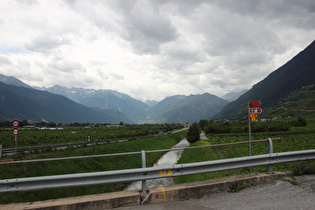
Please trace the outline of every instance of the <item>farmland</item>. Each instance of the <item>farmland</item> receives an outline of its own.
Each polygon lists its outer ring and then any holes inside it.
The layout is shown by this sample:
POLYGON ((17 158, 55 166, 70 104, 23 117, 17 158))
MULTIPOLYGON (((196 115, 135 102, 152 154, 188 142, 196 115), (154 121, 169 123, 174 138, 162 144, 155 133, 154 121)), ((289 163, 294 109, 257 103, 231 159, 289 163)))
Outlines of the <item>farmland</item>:
MULTIPOLYGON (((18 164, 0 165, 0 179, 4 179, 53 175, 92 172, 124 169, 137 168, 141 168, 141 154, 135 155, 91 158, 75 160, 65 160, 54 162, 26 163, 18 164)), ((129 141, 78 148, 73 148, 62 150, 58 150, 42 152, 36 152, 29 154, 19 154, 18 159, 21 160, 62 157, 82 156, 89 155, 106 154, 130 152, 145 150, 149 150, 168 149, 185 137, 186 131, 179 133, 138 139, 135 141, 129 141)), ((106 184, 93 186, 68 188, 45 190, 30 192, 8 193, 0 195, 0 203, 11 203, 51 199, 101 193, 117 191, 121 190, 129 183, 118 183, 116 184, 106 184)), ((164 153, 151 153, 146 155, 146 160, 147 166, 152 166, 164 153)), ((0 160, 7 161, 12 160, 12 157, 8 156, 0 160)), ((42 131, 45 132, 55 132, 53 131, 42 131)), ((100 128, 95 128, 97 132, 100 128)))
MULTIPOLYGON (((19 154, 17 159, 21 160, 62 157, 117 153, 146 150, 167 149, 174 145, 186 136, 186 131, 175 134, 164 135, 160 136, 152 136, 162 131, 166 132, 170 129, 177 129, 176 125, 168 125, 150 125, 117 127, 113 128, 101 127, 65 127, 64 129, 48 130, 38 130, 34 129, 22 130, 19 136, 19 146, 51 144, 69 142, 79 142, 86 141, 89 135, 90 141, 103 140, 114 138, 128 138, 135 141, 130 141, 78 148, 71 148, 63 150, 36 152, 29 154, 19 154), (137 139, 136 136, 140 136, 147 137, 137 139)), ((26 163, 20 164, 0 165, 0 179, 5 179, 21 177, 29 177, 53 175, 115 170, 124 169, 137 168, 141 167, 141 159, 140 155, 130 155, 128 156, 108 157, 74 160, 64 160, 56 162, 26 163)), ((274 152, 282 152, 300 150, 315 149, 315 119, 310 116, 307 120, 307 126, 299 127, 290 125, 289 131, 265 132, 252 132, 252 139, 255 140, 280 137, 282 139, 273 141, 274 148, 274 152)), ((3 194, 0 198, 0 203, 22 202, 60 198, 64 197, 103 193, 122 190, 128 183, 119 183, 117 184, 109 184, 85 187, 45 190, 23 193, 24 192, 3 194)), ((249 144, 234 145, 205 148, 184 151, 179 163, 188 163, 229 158, 240 157, 249 155, 249 144)), ((190 146, 201 146, 237 142, 248 141, 248 133, 218 133, 214 134, 207 134, 208 140, 198 141, 190 146)), ((235 175, 243 173, 249 173, 249 168, 236 170, 219 172, 178 177, 174 178, 176 183, 190 182, 195 181, 235 175)), ((267 142, 252 143, 252 155, 267 154, 267 142)), ((147 166, 152 166, 164 153, 149 153, 146 158, 147 160, 147 166)), ((12 147, 13 143, 11 142, 13 138, 11 131, 1 131, 1 137, 7 136, 7 141, 6 138, 1 139, 6 146, 12 147)), ((300 163, 289 163, 274 166, 274 170, 285 170, 293 168, 300 163)), ((266 166, 262 167, 254 167, 252 172, 266 172, 266 166)), ((1 161, 5 161, 12 160, 12 156, 2 157, 1 161)), ((285 124, 287 119, 281 121, 285 124)))
MULTIPOLYGON (((252 133, 252 140, 257 140, 271 138, 276 138, 280 137, 280 140, 273 141, 273 152, 278 153, 283 152, 303 150, 315 149, 315 121, 313 116, 307 116, 307 126, 299 127, 291 126, 289 131, 267 132, 258 132, 252 133)), ((234 145, 188 150, 184 151, 181 158, 178 163, 184 163, 205 161, 230 158, 249 156, 249 144, 239 144, 234 145)), ((212 145, 237 142, 249 141, 249 133, 223 133, 221 134, 207 134, 208 140, 196 142, 190 146, 212 145)), ((192 175, 190 176, 176 177, 176 183, 182 183, 217 178, 227 176, 231 176, 244 173, 249 173, 250 169, 248 168, 236 170, 217 172, 213 173, 192 175)), ((267 142, 259 142, 257 143, 252 143, 252 155, 267 154, 267 142)), ((291 163, 274 165, 274 170, 296 170, 300 167, 301 163, 291 163)), ((252 172, 266 172, 266 166, 261 167, 254 167, 252 172)), ((309 172, 315 173, 315 167, 309 170, 309 172)), ((283 119, 281 123, 287 123, 288 119, 283 119)), ((306 169, 298 169, 302 171, 306 169)))
MULTIPOLYGON (((161 125, 131 125, 115 127, 100 126, 66 126, 49 129, 37 128, 19 128, 20 132, 18 136, 18 147, 22 147, 42 145, 46 145, 64 143, 82 142, 93 141, 98 141, 115 139, 132 138, 139 137, 152 136, 161 132, 166 132, 175 129, 183 128, 180 124, 163 124, 161 125)), ((10 148, 14 147, 14 138, 11 131, 12 128, 3 128, 0 131, 0 135, 1 137, 0 142, 3 148, 10 148)))

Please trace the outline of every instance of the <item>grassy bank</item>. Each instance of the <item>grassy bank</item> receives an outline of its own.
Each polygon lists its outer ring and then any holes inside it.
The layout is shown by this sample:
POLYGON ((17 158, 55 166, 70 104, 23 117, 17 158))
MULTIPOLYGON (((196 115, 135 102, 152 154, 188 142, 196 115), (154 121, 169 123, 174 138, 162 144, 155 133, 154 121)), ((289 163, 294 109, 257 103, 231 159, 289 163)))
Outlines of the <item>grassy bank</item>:
MULTIPOLYGON (((273 141, 273 147, 275 153, 304 150, 315 149, 315 128, 314 119, 310 118, 306 127, 294 127, 288 131, 284 132, 252 133, 252 139, 255 140, 280 137, 282 139, 273 141)), ((178 163, 185 163, 207 161, 215 160, 223 158, 232 158, 249 156, 249 144, 241 144, 239 145, 233 145, 217 147, 217 151, 215 148, 208 148, 189 150, 184 151, 178 163)), ((237 133, 233 134, 229 133, 230 134, 221 134, 207 135, 209 141, 200 141, 193 144, 191 146, 212 145, 237 142, 249 141, 248 133, 237 133)), ((211 173, 179 177, 176 177, 175 182, 180 183, 198 181, 216 178, 235 175, 243 173, 249 173, 249 168, 244 169, 211 173)), ((252 143, 252 155, 267 154, 267 142, 252 143)), ((302 165, 298 162, 291 163, 274 165, 274 170, 296 170, 302 165)), ((252 172, 266 172, 268 167, 263 166, 261 167, 254 167, 252 172)))
MULTIPOLYGON (((103 171, 137 168, 141 168, 141 154, 135 155, 95 158, 46 162, 2 165, 0 165, 0 179, 4 179, 53 175, 103 171)), ((175 134, 172 134, 149 138, 141 139, 130 142, 124 142, 101 145, 82 148, 76 148, 37 154, 24 155, 19 157, 21 159, 30 159, 47 158, 88 155, 105 154, 131 152, 145 150, 168 149, 185 137, 186 131, 175 134)), ((0 199, 0 204, 8 203, 27 202, 76 196, 92 194, 96 194, 121 190, 126 186, 126 183, 118 183, 116 184, 108 184, 93 186, 57 189, 29 192, 11 193, 1 194, 0 199)), ((161 153, 150 153, 146 155, 147 166, 153 165, 163 154, 161 153)))
MULTIPOLYGON (((222 159, 216 151, 214 147, 207 147, 209 148, 204 148, 189 150, 184 150, 180 159, 178 162, 178 164, 186 163, 190 163, 206 161, 217 160, 222 159)), ((179 176, 174 178, 176 184, 191 182, 205 180, 218 178, 226 176, 230 176, 234 175, 233 171, 225 171, 223 172, 219 172, 200 174, 185 176, 179 176)), ((201 140, 190 145, 191 147, 198 146, 205 146, 210 145, 210 142, 208 141, 201 140)))

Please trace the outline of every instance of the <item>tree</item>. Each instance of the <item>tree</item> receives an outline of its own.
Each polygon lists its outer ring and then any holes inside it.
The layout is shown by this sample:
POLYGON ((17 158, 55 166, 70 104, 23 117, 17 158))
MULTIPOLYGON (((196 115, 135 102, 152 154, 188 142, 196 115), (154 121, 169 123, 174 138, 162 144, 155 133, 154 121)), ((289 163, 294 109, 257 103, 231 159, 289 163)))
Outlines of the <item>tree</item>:
POLYGON ((200 128, 203 130, 205 130, 206 126, 213 121, 204 120, 200 120, 199 123, 200 128))
POLYGON ((307 124, 306 119, 301 117, 300 116, 297 120, 297 126, 306 126, 307 124))
POLYGON ((196 123, 194 123, 190 126, 186 137, 188 141, 188 142, 192 143, 197 141, 200 140, 200 136, 201 130, 199 124, 195 122, 196 123))

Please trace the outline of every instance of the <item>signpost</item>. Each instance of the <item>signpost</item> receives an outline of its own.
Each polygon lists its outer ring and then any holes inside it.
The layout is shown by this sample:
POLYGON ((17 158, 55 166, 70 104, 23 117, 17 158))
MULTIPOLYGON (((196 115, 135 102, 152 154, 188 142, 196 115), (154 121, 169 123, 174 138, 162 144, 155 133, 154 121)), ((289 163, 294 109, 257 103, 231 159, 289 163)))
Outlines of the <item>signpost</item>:
POLYGON ((249 107, 259 107, 261 105, 260 101, 255 101, 257 102, 251 102, 249 103, 249 107))
POLYGON ((18 128, 14 128, 12 131, 13 135, 16 136, 20 133, 19 132, 18 128))
POLYGON ((16 128, 19 126, 19 121, 18 120, 14 120, 12 123, 12 125, 15 129, 16 128))
POLYGON ((12 131, 12 132, 15 137, 15 159, 17 159, 17 136, 19 133, 19 131, 17 127, 19 126, 19 122, 18 120, 14 120, 12 123, 12 125, 14 128, 12 131))
POLYGON ((249 108, 249 113, 251 114, 256 113, 260 114, 262 111, 262 109, 260 108, 249 108))
MULTIPOLYGON (((255 101, 257 102, 249 102, 248 105, 249 113, 248 117, 249 125, 249 137, 250 145, 249 143, 250 156, 252 156, 252 149, 251 140, 252 142, 251 135, 251 121, 255 121, 257 116, 257 114, 258 114, 262 113, 262 109, 259 106, 261 105, 260 101, 255 101)), ((250 168, 250 173, 252 173, 252 168, 250 168)))

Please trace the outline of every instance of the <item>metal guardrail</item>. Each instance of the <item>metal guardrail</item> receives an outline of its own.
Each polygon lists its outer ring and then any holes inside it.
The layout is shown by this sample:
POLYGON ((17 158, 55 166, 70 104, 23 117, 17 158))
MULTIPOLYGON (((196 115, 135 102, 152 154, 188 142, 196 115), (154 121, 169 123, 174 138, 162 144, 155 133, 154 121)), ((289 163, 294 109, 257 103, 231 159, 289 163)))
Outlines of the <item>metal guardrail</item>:
POLYGON ((307 150, 305 151, 300 151, 268 154, 229 159, 202 162, 161 167, 140 168, 136 169, 121 170, 104 172, 84 173, 65 175, 61 175, 37 177, 13 179, 4 180, 0 180, 0 193, 11 192, 15 192, 47 189, 65 187, 70 187, 92 185, 111 183, 135 181, 179 176, 220 171, 250 167, 277 164, 298 161, 315 159, 315 150, 307 150))
MULTIPOLYGON (((31 152, 37 150, 52 150, 62 148, 68 148, 82 146, 86 146, 102 144, 111 143, 117 142, 130 141, 130 139, 116 139, 112 140, 94 141, 86 142, 82 142, 68 143, 49 145, 42 145, 38 146, 26 147, 12 148, 2 149, 2 154, 11 154, 17 152, 31 152)), ((1 159, 1 155, 0 157, 1 159)))
MULTIPOLYGON (((94 158, 105 157, 118 156, 129 155, 142 154, 142 152, 138 151, 140 152, 131 152, 121 153, 107 154, 93 155, 83 156, 65 157, 59 158, 39 159, 30 160, 12 161, 0 162, 0 165, 11 164, 27 163, 38 162, 54 161, 67 160, 81 159, 94 158)), ((269 146, 268 149, 268 153, 271 147, 272 150, 272 141, 275 140, 280 140, 280 138, 274 138, 272 139, 266 139, 249 141, 220 144, 203 146, 189 147, 185 148, 181 148, 165 149, 157 150, 145 151, 145 153, 167 152, 171 151, 182 150, 187 150, 203 148, 212 147, 228 146, 231 145, 244 144, 260 142, 265 142, 267 141, 269 146)))
MULTIPOLYGON (((98 141, 79 142, 71 143, 67 143, 48 145, 43 145, 26 147, 10 148, 4 149, 0 149, 0 158, 1 158, 3 154, 12 154, 18 152, 30 152, 38 150, 51 150, 63 148, 67 148, 83 146, 88 146, 102 144, 112 143, 128 141, 132 141, 138 139, 146 138, 151 137, 156 137, 154 136, 142 136, 140 137, 135 137, 120 139, 113 139, 98 141)), ((182 131, 180 130, 181 131, 175 131, 171 133, 176 133, 182 131)))
POLYGON ((143 184, 142 189, 143 194, 146 194, 146 180, 160 178, 164 178, 212 172, 259 166, 268 165, 267 173, 272 174, 273 172, 272 167, 274 164, 278 164, 298 161, 311 160, 315 159, 315 150, 309 150, 289 152, 279 153, 273 153, 272 143, 272 139, 268 139, 268 154, 244 157, 220 160, 200 162, 197 163, 181 164, 159 167, 151 167, 145 168, 145 155, 146 151, 141 151, 142 157, 142 168, 131 169, 100 172, 60 175, 36 177, 0 180, 0 193, 39 190, 65 187, 69 187, 93 185, 102 184, 124 182, 137 181, 141 180, 143 184))
MULTIPOLYGON (((67 148, 83 146, 88 146, 102 144, 113 143, 118 142, 131 141, 139 139, 151 137, 154 137, 159 134, 155 134, 157 135, 142 136, 138 137, 133 137, 121 139, 113 139, 98 141, 79 142, 71 143, 67 143, 48 145, 43 145, 27 147, 12 148, 2 149, 2 147, 0 147, 0 158, 1 158, 3 154, 12 154, 18 152, 30 152, 38 150, 52 150, 62 148, 67 148)), ((171 132, 172 133, 176 133, 189 129, 187 128, 183 128, 183 129, 171 132)))

